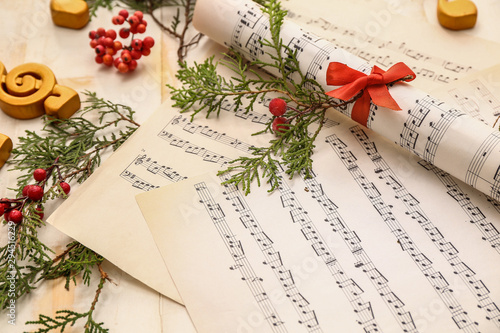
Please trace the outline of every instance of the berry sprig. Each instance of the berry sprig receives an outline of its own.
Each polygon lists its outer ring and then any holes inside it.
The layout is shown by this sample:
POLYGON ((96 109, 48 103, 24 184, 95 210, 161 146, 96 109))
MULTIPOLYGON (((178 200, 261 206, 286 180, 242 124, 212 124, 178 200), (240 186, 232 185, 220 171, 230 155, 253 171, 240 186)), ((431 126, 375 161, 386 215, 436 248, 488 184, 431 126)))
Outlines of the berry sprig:
POLYGON ((288 127, 287 125, 290 121, 284 116, 286 112, 288 107, 286 102, 280 98, 275 98, 270 101, 269 106, 269 110, 272 115, 275 116, 271 125, 272 130, 276 133, 284 133, 288 127))
POLYGON ((113 29, 106 30, 102 28, 90 31, 89 36, 91 40, 90 45, 95 51, 96 54, 95 59, 96 63, 105 65, 109 67, 113 66, 117 68, 119 72, 124 73, 134 71, 138 65, 137 61, 143 56, 147 56, 151 53, 151 49, 155 43, 154 39, 148 36, 143 39, 134 38, 136 34, 141 34, 146 31, 147 23, 141 11, 135 11, 131 16, 127 10, 121 9, 118 14, 112 18, 113 25, 123 25, 125 22, 129 23, 129 27, 124 27, 120 29, 118 33, 113 29), (118 35, 123 39, 130 37, 130 41, 129 45, 125 45, 116 39, 118 35), (120 55, 114 58, 121 49, 120 55))
POLYGON ((53 165, 46 169, 41 168, 34 170, 33 177, 36 183, 24 186, 22 190, 22 197, 11 199, 4 198, 0 199, 0 216, 3 215, 5 221, 8 222, 10 221, 16 224, 20 224, 23 220, 23 211, 26 205, 30 203, 35 203, 36 205, 34 212, 38 217, 39 219, 43 219, 44 213, 42 203, 45 193, 45 186, 53 171, 56 170, 58 175, 58 185, 60 189, 65 195, 69 194, 71 188, 69 184, 65 182, 62 176, 56 159, 53 165))

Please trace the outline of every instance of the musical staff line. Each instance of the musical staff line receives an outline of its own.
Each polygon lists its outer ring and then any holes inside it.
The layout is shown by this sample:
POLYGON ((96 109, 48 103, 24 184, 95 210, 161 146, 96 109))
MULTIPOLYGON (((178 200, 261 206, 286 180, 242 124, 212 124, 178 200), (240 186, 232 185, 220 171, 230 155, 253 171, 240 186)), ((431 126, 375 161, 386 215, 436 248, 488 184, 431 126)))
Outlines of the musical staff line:
MULTIPOLYGON (((311 219, 309 218, 308 213, 301 205, 294 193, 283 179, 280 177, 278 188, 281 198, 283 208, 288 209, 293 223, 298 225, 304 237, 311 245, 316 255, 321 258, 334 278, 338 286, 343 292, 351 304, 357 316, 359 317, 358 324, 362 325, 368 332, 370 330, 375 331, 379 329, 370 302, 366 302, 362 300, 361 295, 364 291, 359 286, 353 279, 349 277, 335 256, 332 250, 330 249, 311 219)), ((386 279, 376 270, 367 273, 372 280, 380 281, 386 279)))
POLYGON ((211 219, 236 267, 236 265, 242 277, 255 299, 265 318, 273 332, 288 332, 280 318, 263 285, 263 281, 255 272, 245 253, 240 241, 232 231, 225 218, 225 215, 220 206, 214 199, 206 184, 202 182, 194 185, 200 200, 211 219))
MULTIPOLYGON (((422 160, 418 163, 427 170, 432 171, 446 188, 447 192, 460 206, 464 212, 468 215, 470 222, 475 225, 481 231, 483 240, 489 242, 492 247, 500 254, 500 233, 487 219, 483 212, 476 206, 472 203, 470 199, 453 178, 451 175, 445 172, 426 161, 422 160)), ((494 199, 490 198, 489 200, 496 208, 500 212, 499 204, 494 199)))
MULTIPOLYGON (((483 141, 481 145, 476 152, 467 170, 465 178, 466 183, 472 186, 476 186, 477 181, 480 177, 481 172, 485 162, 488 157, 495 148, 500 142, 500 132, 493 132, 483 141)), ((490 195, 497 200, 500 199, 500 192, 492 188, 490 195)))
POLYGON ((355 267, 361 269, 368 277, 374 287, 386 304, 394 317, 398 322, 404 332, 418 332, 414 323, 410 312, 404 309, 404 303, 392 290, 389 285, 389 282, 380 272, 364 249, 361 241, 354 230, 352 230, 339 213, 337 207, 323 190, 321 184, 318 183, 315 176, 308 178, 301 175, 309 190, 311 197, 317 201, 326 215, 325 221, 331 226, 333 231, 339 234, 355 258, 355 267))
MULTIPOLYGON (((377 150, 374 143, 359 126, 354 126, 349 129, 359 144, 375 165, 375 171, 380 179, 385 181, 387 185, 393 190, 396 198, 403 202, 407 210, 405 214, 417 221, 419 225, 446 260, 453 268, 455 274, 459 276, 477 300, 479 308, 482 303, 493 303, 490 297, 488 289, 476 274, 471 274, 472 270, 460 271, 455 268, 464 265, 468 267, 458 255, 459 251, 456 248, 439 230, 427 215, 421 207, 419 202, 407 189, 377 150)), ((486 218, 476 206, 476 210, 470 210, 470 214, 477 220, 486 218)), ((496 325, 500 328, 500 313, 492 315, 488 312, 488 316, 493 318, 496 325)), ((498 231, 489 223, 488 229, 494 229, 498 236, 498 231)), ((448 288, 447 284, 439 286, 439 291, 443 288, 448 288)), ((445 281, 442 276, 435 281, 445 281)), ((408 246, 414 246, 410 242, 408 246)))
MULTIPOLYGON (((298 322, 304 325, 308 332, 323 332, 315 315, 315 311, 310 309, 310 305, 306 298, 303 296, 294 280, 292 272, 283 264, 280 252, 274 248, 273 242, 267 235, 243 197, 234 185, 225 184, 223 194, 227 200, 231 202, 234 209, 239 215, 239 218, 245 228, 250 234, 257 244, 264 256, 265 260, 263 264, 272 269, 272 270, 283 289, 287 298, 291 303, 299 316, 298 322)), ((229 175, 219 177, 223 182, 229 179, 229 175)))
POLYGON ((369 181, 356 163, 356 158, 351 151, 347 150, 347 145, 343 142, 335 135, 326 137, 326 141, 336 153, 342 162, 377 212, 381 217, 401 246, 402 250, 407 253, 414 263, 425 277, 446 306, 451 315, 452 319, 461 318, 458 322, 456 321, 458 327, 466 332, 478 332, 477 323, 470 319, 468 314, 454 296, 453 291, 444 279, 436 279, 435 276, 442 276, 442 274, 434 269, 432 261, 420 250, 399 222, 392 212, 392 206, 386 204, 382 198, 382 196, 373 183, 369 181))

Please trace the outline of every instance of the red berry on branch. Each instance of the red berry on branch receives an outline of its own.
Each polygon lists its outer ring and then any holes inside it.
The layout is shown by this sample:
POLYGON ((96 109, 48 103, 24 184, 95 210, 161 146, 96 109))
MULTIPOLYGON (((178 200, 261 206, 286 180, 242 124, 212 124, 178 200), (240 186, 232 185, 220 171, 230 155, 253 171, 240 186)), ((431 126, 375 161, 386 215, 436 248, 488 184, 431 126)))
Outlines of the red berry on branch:
POLYGON ((137 65, 137 61, 135 60, 131 60, 129 64, 128 63, 129 71, 132 71, 136 69, 138 64, 137 65))
POLYGON ((46 170, 44 169, 39 168, 35 170, 34 169, 33 175, 34 179, 39 182, 45 180, 47 176, 46 170))
POLYGON ((131 45, 135 50, 140 51, 142 47, 143 43, 140 39, 133 39, 131 45))
POLYGON ((129 12, 125 9, 123 9, 119 11, 118 15, 122 16, 125 20, 129 15, 129 12))
POLYGON ((123 47, 121 42, 119 41, 115 41, 113 47, 116 51, 120 50, 123 47))
POLYGON ((132 57, 132 59, 135 59, 136 60, 141 58, 142 54, 140 51, 136 50, 132 50, 131 52, 130 50, 130 53, 132 57))
POLYGON ((89 32, 89 38, 91 39, 95 39, 97 32, 94 30, 93 30, 89 32))
POLYGON ((9 220, 17 224, 21 223, 23 218, 23 217, 22 213, 18 210, 16 209, 12 209, 8 214, 8 220, 9 220))
POLYGON ((128 51, 123 51, 121 55, 121 57, 124 63, 129 63, 132 59, 131 53, 128 51))
POLYGON ((107 47, 106 50, 106 54, 108 55, 112 55, 112 56, 116 54, 117 53, 117 49, 116 51, 115 49, 111 47, 107 47))
POLYGON ((284 125, 287 124, 287 119, 284 117, 277 117, 273 120, 272 125, 272 130, 275 132, 284 133, 288 127, 284 125))
POLYGON ((128 19, 128 21, 132 26, 134 25, 138 25, 140 23, 140 19, 136 16, 135 15, 131 15, 128 19))
POLYGON ((143 17, 143 15, 142 11, 135 11, 134 13, 134 17, 135 16, 140 20, 138 21, 142 21, 143 17))
POLYGON ((120 63, 119 63, 117 67, 119 71, 119 72, 124 73, 128 72, 129 71, 129 67, 126 63, 122 62, 120 63))
POLYGON ((99 64, 102 64, 103 62, 103 57, 99 55, 98 54, 95 58, 95 62, 99 64))
POLYGON ((44 191, 42 187, 38 185, 31 185, 27 192, 27 197, 33 201, 38 201, 42 199, 44 194, 44 191))
POLYGON ((36 207, 35 210, 35 212, 34 213, 40 218, 38 219, 43 219, 44 215, 43 208, 39 206, 40 207, 36 207))
POLYGON ((269 106, 269 111, 275 116, 281 116, 285 114, 287 108, 287 104, 286 103, 283 99, 279 98, 275 98, 270 101, 269 106))
POLYGON ((110 47, 110 48, 114 46, 114 42, 112 38, 108 37, 105 37, 103 41, 103 45, 106 47, 110 47))
POLYGON ((69 194, 71 188, 69 184, 65 182, 60 182, 60 185, 65 194, 69 194))
POLYGON ((141 20, 141 24, 143 24, 146 28, 147 26, 147 21, 143 19, 141 20))
POLYGON ((131 33, 133 34, 137 34, 138 32, 137 30, 138 24, 134 25, 131 25, 130 30, 131 33))
MULTIPOLYGON (((111 54, 107 54, 103 56, 103 63, 107 66, 109 67, 113 65, 114 59, 112 55, 111 54)), ((113 50, 113 52, 117 52, 115 51, 113 50)))
POLYGON ((130 29, 128 28, 122 28, 121 30, 120 28, 119 34, 121 38, 125 38, 124 39, 129 37, 130 33, 130 29))
POLYGON ((142 24, 138 24, 137 27, 137 33, 141 33, 141 34, 145 32, 146 30, 146 25, 145 25, 141 23, 142 24))
POLYGON ((102 55, 106 54, 106 52, 105 47, 102 45, 98 45, 95 49, 96 54, 100 56, 104 56, 102 55))
POLYGON ((153 38, 149 36, 145 37, 142 43, 144 47, 148 48, 152 48, 154 46, 155 42, 153 38))
POLYGON ((91 48, 96 48, 94 47, 98 46, 97 40, 95 39, 94 39, 90 41, 90 44, 91 48))
POLYGON ((143 47, 141 53, 143 54, 141 55, 148 56, 151 52, 149 48, 147 48, 143 47))
POLYGON ((117 36, 117 34, 115 30, 111 29, 110 29, 106 31, 106 37, 108 37, 112 39, 113 40, 115 40, 117 36))
POLYGON ((33 185, 27 185, 23 187, 22 194, 24 197, 28 196, 28 192, 29 188, 33 185))
POLYGON ((97 32, 97 34, 99 37, 107 35, 106 34, 106 30, 104 28, 100 27, 101 28, 98 28, 96 32, 97 32))

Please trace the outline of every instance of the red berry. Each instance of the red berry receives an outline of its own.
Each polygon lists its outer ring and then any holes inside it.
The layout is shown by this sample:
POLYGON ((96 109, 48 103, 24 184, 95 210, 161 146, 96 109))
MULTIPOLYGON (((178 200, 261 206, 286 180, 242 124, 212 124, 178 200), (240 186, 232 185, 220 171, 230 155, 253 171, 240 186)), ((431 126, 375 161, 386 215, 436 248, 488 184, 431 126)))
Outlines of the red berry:
POLYGON ((136 50, 132 50, 131 52, 130 50, 130 53, 132 57, 132 59, 136 59, 136 60, 141 58, 142 54, 140 51, 136 50))
POLYGON ((129 12, 125 9, 123 9, 119 11, 118 15, 122 16, 125 20, 129 15, 129 12))
POLYGON ((33 185, 27 185, 23 187, 22 194, 24 197, 28 196, 28 192, 29 188, 33 185))
POLYGON ((96 48, 94 47, 98 46, 97 40, 95 39, 94 39, 90 41, 90 44, 91 48, 96 48))
POLYGON ((142 47, 143 43, 140 39, 133 39, 131 45, 135 50, 140 51, 142 47))
POLYGON ((113 49, 115 48, 109 47, 107 48, 106 49, 106 54, 109 55, 115 55, 117 52, 117 50, 113 49))
POLYGON ((145 47, 143 47, 141 53, 143 54, 141 55, 147 56, 151 53, 150 49, 145 47))
POLYGON ((67 194, 69 193, 71 188, 69 184, 65 182, 60 182, 60 184, 59 184, 66 195, 67 194))
POLYGON ((152 48, 154 46, 155 42, 153 38, 149 36, 147 36, 147 38, 146 36, 142 42, 143 46, 147 48, 152 48))
POLYGON ((106 52, 105 47, 102 45, 98 45, 95 49, 96 54, 102 56, 107 53, 106 52))
POLYGON ((275 132, 284 133, 288 127, 283 124, 285 124, 287 123, 287 119, 284 117, 277 117, 273 120, 272 125, 272 130, 275 132))
POLYGON ((129 67, 126 63, 122 62, 120 63, 119 63, 117 67, 118 69, 121 73, 125 73, 129 71, 129 67))
POLYGON ((95 60, 95 62, 99 64, 103 63, 103 57, 100 55, 96 55, 95 60))
POLYGON ((139 20, 140 22, 143 18, 143 13, 140 11, 136 11, 134 12, 134 16, 136 16, 139 20))
POLYGON ((146 28, 147 26, 147 21, 143 19, 141 20, 141 24, 143 24, 146 28))
POLYGON ((39 182, 45 180, 47 176, 46 170, 44 169, 39 168, 35 170, 34 169, 33 175, 35 180, 39 182))
POLYGON ((5 220, 9 220, 17 224, 21 223, 23 218, 23 217, 22 213, 18 210, 16 209, 12 209, 8 214, 8 219, 5 220))
POLYGON ((106 30, 104 28, 100 27, 101 28, 98 28, 96 32, 97 32, 97 34, 99 37, 107 35, 106 34, 106 30))
POLYGON ((136 16, 135 15, 131 15, 128 19, 128 22, 132 25, 136 25, 140 23, 140 19, 136 16))
POLYGON ((124 61, 120 58, 122 57, 118 57, 114 59, 114 65, 117 69, 118 67, 118 65, 124 61))
MULTIPOLYGON (((113 56, 111 54, 107 54, 103 56, 103 63, 107 66, 112 66, 114 61, 113 56)), ((113 51, 115 52, 114 49, 113 51)))
POLYGON ((112 17, 112 23, 116 25, 120 25, 124 23, 125 19, 123 16, 119 15, 112 17))
POLYGON ((137 33, 141 33, 141 34, 145 32, 146 31, 146 27, 145 25, 141 23, 142 24, 138 24, 137 27, 137 33))
POLYGON ((95 39, 97 32, 94 30, 93 30, 89 32, 89 38, 91 39, 95 39))
POLYGON ((126 28, 122 28, 121 30, 120 28, 119 34, 121 38, 128 38, 130 34, 130 29, 126 28))
POLYGON ((116 51, 120 50, 123 47, 121 42, 119 41, 115 41, 113 47, 116 51))
POLYGON ((28 190, 27 193, 28 198, 32 200, 33 201, 38 201, 42 199, 43 197, 44 191, 42 187, 38 185, 31 185, 28 190))
POLYGON ((2 205, 4 204, 0 204, 0 215, 3 215, 5 211, 5 207, 2 205))
POLYGON ((110 29, 106 31, 106 37, 108 37, 112 39, 113 40, 115 40, 117 36, 117 34, 115 30, 111 29, 110 29))
POLYGON ((138 33, 137 28, 138 24, 134 25, 131 25, 130 30, 130 31, 132 34, 136 34, 138 33))
POLYGON ((136 69, 137 65, 138 65, 136 60, 131 60, 129 64, 128 63, 129 69, 129 71, 132 71, 136 69))
POLYGON ((108 37, 105 37, 103 41, 103 45, 106 47, 112 47, 114 46, 114 42, 112 38, 108 37))
POLYGON ((269 109, 271 113, 272 114, 279 117, 285 114, 287 106, 286 102, 283 99, 279 98, 275 98, 271 100, 269 104, 269 109))
POLYGON ((129 63, 132 59, 131 53, 127 50, 124 50, 123 52, 122 50, 121 57, 124 63, 129 63))
POLYGON ((35 209, 35 212, 34 212, 37 216, 38 214, 39 219, 43 219, 44 215, 43 208, 39 206, 40 207, 36 207, 35 209))

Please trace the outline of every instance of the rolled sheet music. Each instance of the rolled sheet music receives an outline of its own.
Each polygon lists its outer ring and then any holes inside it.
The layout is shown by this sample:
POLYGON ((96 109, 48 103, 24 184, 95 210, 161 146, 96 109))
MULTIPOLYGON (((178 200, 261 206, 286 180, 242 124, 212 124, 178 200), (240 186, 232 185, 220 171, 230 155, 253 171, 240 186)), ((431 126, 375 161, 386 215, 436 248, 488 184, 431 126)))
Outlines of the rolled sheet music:
MULTIPOLYGON (((371 104, 366 126, 374 131, 491 197, 500 201, 500 132, 437 99, 407 83, 398 83, 389 87, 389 92, 402 110, 397 111, 371 104)), ((193 22, 196 29, 218 43, 234 49, 250 60, 259 59, 266 62, 271 62, 269 55, 273 51, 262 46, 260 40, 271 40, 268 17, 264 14, 256 3, 246 0, 197 0, 193 22)), ((339 87, 327 85, 326 74, 330 62, 338 62, 369 75, 373 67, 364 60, 334 45, 328 41, 303 30, 295 23, 285 20, 281 30, 281 36, 283 43, 296 52, 301 70, 308 77, 318 82, 327 92, 339 87)), ((354 102, 339 111, 351 117, 354 102)))

